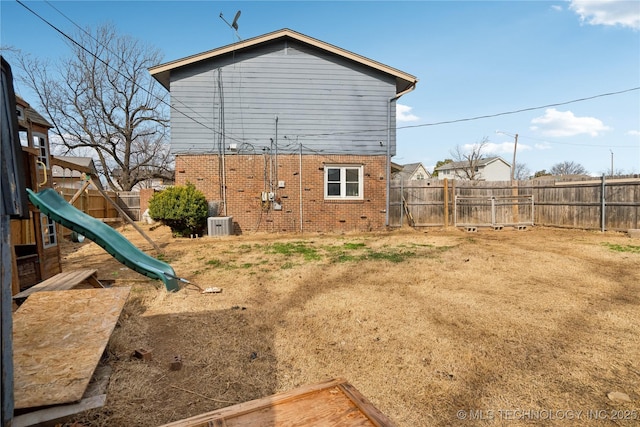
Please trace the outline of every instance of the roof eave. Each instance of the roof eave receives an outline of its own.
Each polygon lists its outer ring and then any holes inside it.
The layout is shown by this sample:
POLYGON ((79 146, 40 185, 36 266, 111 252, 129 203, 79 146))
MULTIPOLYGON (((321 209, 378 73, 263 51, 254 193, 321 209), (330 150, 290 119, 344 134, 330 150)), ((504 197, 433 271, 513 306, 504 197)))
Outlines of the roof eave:
POLYGON ((316 47, 394 76, 396 80, 396 93, 401 94, 417 84, 418 79, 414 76, 373 60, 289 29, 283 29, 263 35, 197 54, 148 68, 150 73, 165 89, 170 90, 170 76, 171 70, 236 51, 272 41, 279 38, 288 37, 316 47))

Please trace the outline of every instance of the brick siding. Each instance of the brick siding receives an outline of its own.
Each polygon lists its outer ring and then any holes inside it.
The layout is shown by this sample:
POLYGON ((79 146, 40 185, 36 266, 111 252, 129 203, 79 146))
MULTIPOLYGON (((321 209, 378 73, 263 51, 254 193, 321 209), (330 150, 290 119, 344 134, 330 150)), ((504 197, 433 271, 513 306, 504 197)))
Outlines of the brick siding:
POLYGON ((368 231, 384 229, 386 216, 386 156, 316 155, 303 155, 300 171, 300 156, 295 154, 277 155, 277 168, 275 157, 264 154, 228 155, 224 157, 226 176, 226 213, 224 209, 221 181, 221 160, 218 155, 176 155, 176 185, 185 185, 188 181, 205 194, 207 201, 219 203, 220 209, 219 216, 232 216, 236 235, 248 232, 301 232, 300 192, 302 180, 302 230, 308 232, 368 231), (324 200, 324 164, 344 164, 363 165, 363 200, 324 200), (262 201, 262 192, 274 191, 276 201, 280 202, 282 210, 274 210, 272 203, 262 201), (278 181, 284 181, 284 188, 278 188, 278 181), (273 184, 270 190, 270 178, 273 184))

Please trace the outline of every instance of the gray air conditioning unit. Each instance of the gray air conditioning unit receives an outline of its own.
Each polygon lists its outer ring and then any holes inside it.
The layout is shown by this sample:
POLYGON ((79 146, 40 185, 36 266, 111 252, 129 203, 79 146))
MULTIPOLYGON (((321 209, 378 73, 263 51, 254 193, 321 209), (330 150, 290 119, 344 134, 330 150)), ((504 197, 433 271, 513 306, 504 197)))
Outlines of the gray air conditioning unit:
POLYGON ((232 217, 231 216, 227 217, 208 217, 207 224, 208 222, 208 236, 222 236, 231 235, 233 231, 233 224, 232 217))

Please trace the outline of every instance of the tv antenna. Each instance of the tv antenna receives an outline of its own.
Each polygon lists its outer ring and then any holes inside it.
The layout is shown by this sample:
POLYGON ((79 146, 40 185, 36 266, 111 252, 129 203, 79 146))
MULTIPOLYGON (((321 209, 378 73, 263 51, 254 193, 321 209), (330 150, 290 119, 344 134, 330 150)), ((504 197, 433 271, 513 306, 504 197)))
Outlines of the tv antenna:
POLYGON ((220 13, 219 17, 233 30, 234 30, 235 34, 238 39, 238 41, 242 40, 238 32, 238 20, 241 14, 241 10, 238 10, 234 17, 234 18, 231 24, 225 19, 222 12, 220 13))

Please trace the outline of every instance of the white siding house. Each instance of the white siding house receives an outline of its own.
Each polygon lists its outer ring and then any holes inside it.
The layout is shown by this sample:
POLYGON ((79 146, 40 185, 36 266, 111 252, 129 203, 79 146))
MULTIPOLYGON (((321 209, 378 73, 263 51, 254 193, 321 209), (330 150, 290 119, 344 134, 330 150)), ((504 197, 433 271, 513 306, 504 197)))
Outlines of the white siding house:
POLYGON ((475 180, 492 181, 509 181, 511 173, 511 165, 500 157, 491 157, 478 160, 474 167, 474 171, 468 171, 471 166, 468 161, 456 162, 450 162, 435 169, 438 173, 438 177, 442 179, 446 178, 451 179, 470 179, 469 176, 473 176, 475 180))

